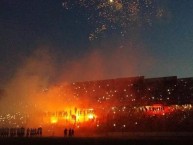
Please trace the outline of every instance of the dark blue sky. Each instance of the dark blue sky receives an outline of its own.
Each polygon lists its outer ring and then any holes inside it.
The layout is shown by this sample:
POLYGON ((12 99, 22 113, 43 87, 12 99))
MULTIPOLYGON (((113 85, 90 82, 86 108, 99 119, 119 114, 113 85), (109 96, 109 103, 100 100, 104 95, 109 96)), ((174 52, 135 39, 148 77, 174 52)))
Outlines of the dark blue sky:
MULTIPOLYGON (((193 0, 163 0, 159 3, 164 10, 163 18, 150 17, 151 22, 150 26, 142 20, 135 23, 131 21, 129 27, 123 28, 119 28, 124 20, 115 24, 118 28, 107 30, 105 33, 99 34, 97 39, 90 41, 88 38, 91 32, 94 31, 97 25, 94 21, 98 22, 97 18, 93 18, 92 22, 88 22, 88 16, 92 11, 77 6, 67 11, 63 6, 63 0, 0 0, 0 74, 1 80, 9 80, 14 74, 18 67, 25 62, 27 58, 31 56, 32 52, 42 47, 47 48, 54 58, 53 62, 57 71, 57 76, 62 74, 65 68, 74 71, 76 70, 65 65, 67 64, 84 63, 77 66, 82 67, 87 66, 79 72, 89 71, 93 68, 89 65, 96 65, 95 60, 93 63, 84 65, 88 61, 95 55, 97 63, 104 74, 92 79, 99 79, 107 78, 144 75, 148 77, 155 77, 176 75, 180 77, 193 77, 193 0), (120 36, 120 32, 127 28, 124 37, 120 36), (119 51, 117 58, 115 54, 119 51)), ((74 81, 81 80, 74 76, 74 81)), ((88 79, 91 79, 92 73, 88 79)), ((83 75, 77 73, 75 75, 83 75)), ((86 80, 84 76, 82 80, 86 80)))

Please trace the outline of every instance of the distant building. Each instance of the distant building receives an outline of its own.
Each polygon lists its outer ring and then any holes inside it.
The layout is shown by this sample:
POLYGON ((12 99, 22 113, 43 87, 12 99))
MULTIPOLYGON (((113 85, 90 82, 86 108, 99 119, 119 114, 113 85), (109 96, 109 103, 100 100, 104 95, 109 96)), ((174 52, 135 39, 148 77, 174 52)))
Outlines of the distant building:
POLYGON ((104 103, 109 102, 113 106, 114 104, 118 105, 138 105, 136 106, 145 105, 149 105, 157 103, 168 104, 174 104, 179 103, 179 104, 187 102, 193 101, 193 78, 178 79, 177 76, 166 77, 154 78, 149 78, 145 79, 143 75, 138 77, 133 77, 113 79, 103 80, 91 81, 81 82, 77 82, 69 85, 68 88, 70 88, 74 95, 74 97, 82 98, 83 99, 84 97, 97 102, 98 105, 102 105, 104 103))
POLYGON ((175 76, 171 76, 173 77, 169 77, 155 78, 145 79, 145 85, 144 96, 145 100, 143 101, 146 101, 151 104, 158 103, 170 104, 177 103, 177 95, 176 97, 177 89, 177 77, 175 76))
POLYGON ((177 87, 177 91, 176 95, 179 103, 183 104, 184 103, 193 103, 193 78, 180 78, 182 79, 178 79, 177 87))

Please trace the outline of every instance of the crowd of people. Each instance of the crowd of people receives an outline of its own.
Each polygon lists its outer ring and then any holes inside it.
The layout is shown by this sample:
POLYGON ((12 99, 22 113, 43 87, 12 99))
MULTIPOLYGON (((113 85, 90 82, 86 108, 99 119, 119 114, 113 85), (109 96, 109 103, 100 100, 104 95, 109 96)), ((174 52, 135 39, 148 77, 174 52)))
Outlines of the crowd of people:
POLYGON ((192 124, 193 116, 193 109, 189 109, 191 110, 174 110, 173 112, 164 114, 154 115, 150 115, 143 112, 135 111, 134 110, 130 111, 127 110, 123 112, 118 112, 114 114, 113 112, 108 114, 107 118, 106 123, 102 124, 99 124, 97 128, 99 130, 104 130, 111 132, 117 132, 121 131, 128 132, 181 132, 192 132, 193 130, 193 122, 192 124))
POLYGON ((28 128, 26 129, 23 127, 19 128, 0 128, 0 137, 31 137, 38 136, 42 136, 42 129, 41 127, 37 128, 28 128))
POLYGON ((64 130, 64 137, 70 136, 69 137, 75 136, 74 135, 74 129, 71 129, 70 127, 69 131, 66 127, 64 130))

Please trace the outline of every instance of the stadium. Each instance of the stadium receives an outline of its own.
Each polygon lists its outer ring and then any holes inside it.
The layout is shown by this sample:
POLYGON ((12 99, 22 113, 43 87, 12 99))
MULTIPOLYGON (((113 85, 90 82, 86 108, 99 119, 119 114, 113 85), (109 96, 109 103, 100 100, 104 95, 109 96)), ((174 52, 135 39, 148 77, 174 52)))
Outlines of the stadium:
POLYGON ((176 76, 157 78, 144 78, 144 76, 137 77, 133 77, 113 79, 92 81, 79 82, 68 84, 62 84, 58 85, 53 88, 46 88, 41 92, 41 96, 54 96, 55 101, 47 99, 43 101, 41 100, 37 103, 31 103, 31 105, 23 105, 23 108, 18 112, 10 112, 0 115, 0 124, 1 128, 17 128, 21 127, 28 128, 43 127, 43 136, 63 136, 63 128, 74 128, 77 135, 86 135, 111 133, 142 132, 192 132, 193 109, 192 107, 193 99, 193 78, 181 78, 179 80, 176 76), (48 103, 43 106, 46 102, 48 103))

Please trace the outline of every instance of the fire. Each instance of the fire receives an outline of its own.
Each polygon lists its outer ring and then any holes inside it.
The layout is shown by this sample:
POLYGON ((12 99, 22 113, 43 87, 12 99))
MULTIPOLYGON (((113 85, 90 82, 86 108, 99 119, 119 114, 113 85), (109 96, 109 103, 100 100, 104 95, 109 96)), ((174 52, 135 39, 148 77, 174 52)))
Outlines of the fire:
POLYGON ((43 120, 44 120, 44 124, 48 124, 47 125, 51 124, 55 124, 69 126, 73 125, 82 124, 86 125, 88 121, 89 123, 91 120, 95 122, 96 116, 95 112, 94 114, 94 109, 79 109, 75 107, 74 108, 76 109, 71 108, 65 109, 67 110, 63 110, 52 112, 45 112, 43 120))
POLYGON ((90 119, 94 119, 94 115, 93 114, 89 114, 88 117, 90 119))
POLYGON ((58 118, 56 117, 51 117, 50 120, 51 125, 52 124, 56 124, 58 122, 58 118))

